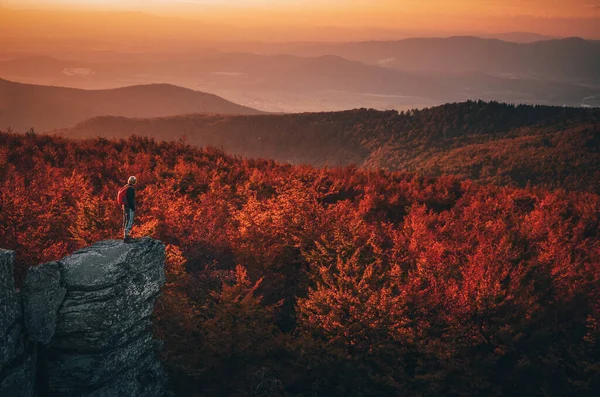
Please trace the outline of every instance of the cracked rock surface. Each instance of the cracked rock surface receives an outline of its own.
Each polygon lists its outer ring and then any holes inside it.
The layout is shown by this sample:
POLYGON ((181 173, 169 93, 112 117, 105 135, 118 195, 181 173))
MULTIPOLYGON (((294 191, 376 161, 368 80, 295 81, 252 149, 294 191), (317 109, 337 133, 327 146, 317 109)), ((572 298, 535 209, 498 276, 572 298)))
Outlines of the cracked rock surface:
POLYGON ((15 290, 13 270, 15 255, 14 251, 0 249, 0 397, 28 397, 34 395, 35 385, 35 364, 33 346, 28 342, 24 328, 22 307, 20 294, 15 290))
POLYGON ((61 264, 58 262, 52 262, 31 268, 28 272, 22 290, 25 318, 25 324, 30 338, 35 341, 45 344, 50 342, 56 328, 57 312, 64 299, 66 292, 61 275, 61 264))
POLYGON ((118 241, 104 241, 78 251, 60 261, 62 280, 66 293, 57 313, 55 332, 45 351, 46 387, 50 396, 164 396, 165 375, 156 357, 156 342, 152 339, 151 318, 155 301, 165 281, 164 267, 165 251, 161 242, 145 237, 128 244, 118 241))
POLYGON ((29 269, 21 293, 16 293, 12 273, 14 258, 14 251, 0 250, 0 396, 46 396, 135 397, 139 396, 158 397, 166 395, 166 375, 155 354, 161 350, 161 342, 152 339, 151 318, 155 302, 165 281, 164 267, 165 249, 163 243, 150 238, 142 238, 126 244, 119 240, 102 241, 55 262, 48 263, 29 269))

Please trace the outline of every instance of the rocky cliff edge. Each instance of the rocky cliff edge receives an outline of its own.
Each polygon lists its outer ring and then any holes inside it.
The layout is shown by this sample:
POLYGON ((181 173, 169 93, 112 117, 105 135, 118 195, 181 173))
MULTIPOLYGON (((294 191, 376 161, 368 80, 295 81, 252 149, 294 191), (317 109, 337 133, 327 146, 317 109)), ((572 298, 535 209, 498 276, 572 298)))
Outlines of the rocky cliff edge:
POLYGON ((15 292, 12 277, 13 251, 0 251, 0 300, 0 396, 28 396, 33 395, 52 396, 165 396, 166 376, 155 354, 163 347, 160 342, 152 339, 151 318, 155 302, 165 281, 164 268, 165 251, 162 242, 143 237, 129 244, 114 240, 100 242, 75 252, 59 261, 48 263, 29 269, 21 293, 15 292), (35 365, 33 379, 31 373, 32 361, 35 365), (16 384, 32 384, 23 388, 16 384))

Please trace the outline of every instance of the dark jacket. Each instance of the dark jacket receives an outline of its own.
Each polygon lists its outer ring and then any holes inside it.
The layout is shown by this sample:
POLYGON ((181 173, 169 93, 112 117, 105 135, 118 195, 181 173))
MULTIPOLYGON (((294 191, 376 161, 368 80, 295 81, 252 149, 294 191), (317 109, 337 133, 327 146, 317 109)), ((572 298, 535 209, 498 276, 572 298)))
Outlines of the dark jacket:
POLYGON ((125 207, 135 211, 135 190, 133 186, 134 185, 128 185, 127 191, 126 194, 126 200, 125 207))

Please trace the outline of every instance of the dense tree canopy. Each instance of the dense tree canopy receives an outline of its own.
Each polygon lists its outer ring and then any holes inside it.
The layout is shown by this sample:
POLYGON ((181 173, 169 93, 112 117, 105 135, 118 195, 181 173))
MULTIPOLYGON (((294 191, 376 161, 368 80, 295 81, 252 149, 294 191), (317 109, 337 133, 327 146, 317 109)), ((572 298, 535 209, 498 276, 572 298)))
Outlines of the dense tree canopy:
POLYGON ((164 358, 175 390, 179 395, 296 396, 400 395, 419 396, 532 396, 597 395, 600 390, 600 196, 594 193, 532 187, 521 188, 486 185, 451 176, 429 177, 407 173, 362 170, 352 167, 323 169, 229 156, 219 150, 194 148, 182 142, 156 142, 148 138, 72 140, 46 136, 0 133, 0 247, 17 250, 16 277, 21 281, 28 266, 55 259, 91 242, 119 236, 121 213, 115 202, 116 192, 130 174, 138 176, 138 211, 134 235, 151 235, 167 243, 167 284, 156 312, 156 333, 167 342, 164 358))

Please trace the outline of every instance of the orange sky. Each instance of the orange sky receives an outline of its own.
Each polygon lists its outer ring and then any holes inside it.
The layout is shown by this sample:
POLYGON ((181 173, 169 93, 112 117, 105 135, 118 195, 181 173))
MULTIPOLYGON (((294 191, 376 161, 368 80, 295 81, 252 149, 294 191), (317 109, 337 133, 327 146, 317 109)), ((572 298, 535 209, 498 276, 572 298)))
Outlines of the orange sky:
MULTIPOLYGON (((440 35, 490 33, 525 31, 557 36, 580 36, 600 39, 600 0, 564 0, 237 0, 0 0, 0 5, 11 8, 43 8, 77 10, 134 10, 161 16, 180 17, 200 19, 207 24, 219 24, 252 29, 248 34, 248 38, 254 40, 316 40, 321 33, 310 30, 316 26, 343 27, 347 29, 366 28, 412 31, 417 35, 440 35), (290 32, 295 27, 305 27, 304 32, 290 32)), ((326 34, 325 40, 344 40, 344 32, 326 34)), ((77 15, 79 23, 91 27, 100 21, 92 21, 77 15)), ((4 26, 16 25, 24 21, 16 19, 4 26)), ((210 39, 217 37, 219 33, 211 32, 210 39)), ((349 39, 358 39, 360 35, 353 34, 349 39)), ((163 34, 167 24, 158 30, 163 34)), ((365 31, 363 39, 370 39, 365 31)), ((150 28, 146 27, 143 34, 147 34, 150 28)), ((51 24, 51 20, 40 23, 51 24)), ((60 32, 60 26, 53 31, 60 32)), ((136 31, 135 25, 129 30, 136 31)), ((66 18, 56 16, 62 21, 66 18)))
POLYGON ((210 11, 223 14, 237 14, 241 11, 253 10, 254 15, 259 15, 269 11, 340 12, 353 13, 366 12, 383 16, 387 14, 414 14, 434 12, 444 14, 509 16, 520 15, 552 17, 588 17, 592 14, 598 14, 600 4, 595 4, 593 0, 4 0, 0 0, 5 6, 36 7, 47 7, 146 10, 175 13, 195 11, 200 12, 210 11))

